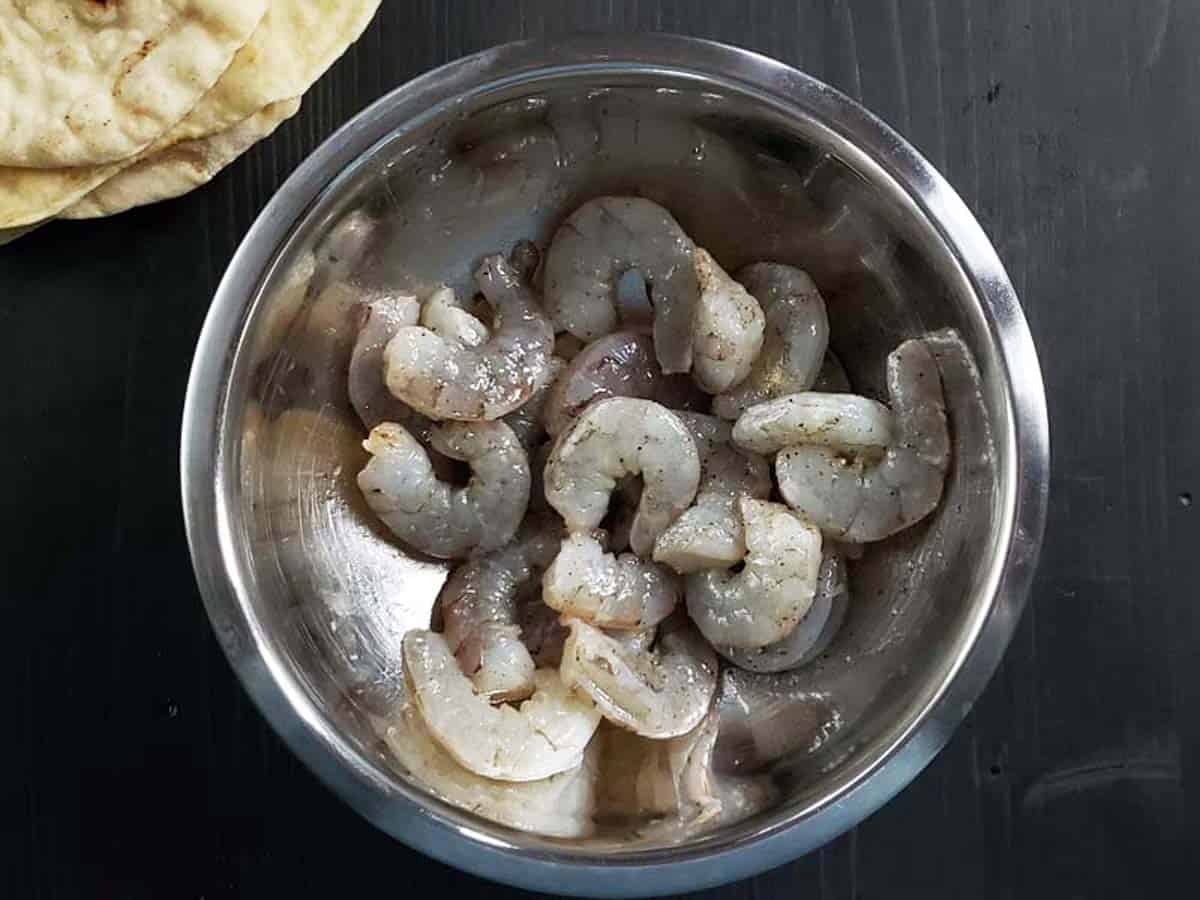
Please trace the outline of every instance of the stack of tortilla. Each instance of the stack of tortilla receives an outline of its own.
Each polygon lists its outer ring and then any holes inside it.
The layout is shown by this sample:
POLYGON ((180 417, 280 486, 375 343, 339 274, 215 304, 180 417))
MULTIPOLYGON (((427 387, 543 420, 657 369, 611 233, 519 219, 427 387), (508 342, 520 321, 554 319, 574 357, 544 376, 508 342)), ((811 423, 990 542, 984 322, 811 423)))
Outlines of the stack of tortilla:
POLYGON ((54 218, 91 219, 182 194, 204 183, 297 111, 303 94, 361 34, 379 7, 379 0, 0 0, 0 244, 54 218))

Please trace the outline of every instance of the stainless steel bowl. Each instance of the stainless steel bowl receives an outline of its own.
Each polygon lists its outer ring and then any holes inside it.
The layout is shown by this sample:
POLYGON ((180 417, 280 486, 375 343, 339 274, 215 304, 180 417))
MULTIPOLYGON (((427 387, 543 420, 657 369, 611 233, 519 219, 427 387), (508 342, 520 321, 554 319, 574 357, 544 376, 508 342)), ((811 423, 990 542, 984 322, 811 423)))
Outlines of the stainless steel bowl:
POLYGON ((387 832, 446 863, 511 884, 560 893, 615 896, 674 892, 741 878, 805 853, 850 827, 888 800, 929 761, 970 707, 1001 657, 1021 611, 1042 536, 1048 481, 1047 419, 1037 358, 1011 284, 990 243, 956 193, 902 138, 850 100, 800 72, 744 50, 675 37, 639 36, 503 46, 440 68, 387 95, 336 133, 289 179, 249 232, 222 281, 200 339, 187 395, 182 440, 183 496, 194 564, 212 622, 233 666, 264 713, 297 754, 356 810, 387 832), (784 733, 770 775, 781 792, 778 804, 750 819, 674 843, 555 841, 510 831, 440 802, 403 775, 380 744, 376 724, 395 695, 399 638, 408 627, 426 625, 444 567, 402 555, 361 513, 351 482, 361 458, 346 405, 343 368, 355 325, 337 303, 316 304, 296 274, 316 251, 329 266, 354 249, 356 213, 381 214, 393 224, 363 264, 362 278, 462 281, 473 258, 527 236, 545 241, 554 226, 583 196, 636 191, 668 205, 695 239, 730 268, 760 257, 805 265, 829 300, 835 346, 860 391, 879 393, 884 355, 903 337, 951 328, 961 337, 937 343, 956 447, 944 502, 930 522, 871 549, 853 568, 854 607, 824 663, 802 675, 803 688, 837 710, 838 723, 815 748, 784 733), (531 141, 479 171, 468 168, 480 143, 550 129, 549 158, 531 141))

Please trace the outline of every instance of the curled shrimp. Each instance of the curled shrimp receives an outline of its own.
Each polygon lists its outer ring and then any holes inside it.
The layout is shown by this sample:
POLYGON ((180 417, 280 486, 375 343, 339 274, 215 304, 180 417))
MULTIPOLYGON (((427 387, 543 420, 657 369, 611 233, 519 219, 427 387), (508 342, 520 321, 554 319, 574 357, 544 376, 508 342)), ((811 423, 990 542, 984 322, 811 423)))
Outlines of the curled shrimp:
POLYGON ((494 312, 494 326, 487 341, 475 348, 443 337, 427 327, 412 326, 399 329, 385 349, 385 380, 392 393, 423 414, 435 419, 494 420, 520 407, 544 381, 554 345, 554 333, 531 291, 502 254, 485 258, 475 274, 479 287, 494 312))
POLYGON ((701 477, 697 447, 686 427, 674 413, 655 402, 635 398, 615 397, 594 402, 556 441, 544 474, 546 499, 563 518, 570 532, 587 532, 601 525, 617 480, 629 475, 641 474, 644 486, 630 533, 630 547, 640 556, 649 556, 658 537, 693 500, 701 477))
POLYGON ((663 739, 680 736, 695 728, 708 712, 716 688, 718 667, 716 655, 684 617, 667 619, 660 628, 657 644, 649 650, 629 647, 594 627, 577 619, 569 621, 570 634, 564 646, 560 674, 564 683, 577 692, 592 699, 605 717, 611 722, 645 737, 663 739))
POLYGON ((829 324, 824 301, 812 279, 800 269, 776 263, 755 263, 738 270, 737 279, 760 303, 766 319, 766 328, 761 352, 755 361, 748 377, 737 386, 713 399, 713 412, 720 417, 733 420, 749 407, 773 398, 810 389, 820 373, 828 344, 829 324))
POLYGON ((413 778, 445 801, 482 817, 522 831, 553 837, 572 838, 588 836, 593 832, 600 750, 598 744, 591 745, 578 765, 537 781, 522 782, 500 781, 478 775, 456 762, 433 737, 425 723, 408 687, 404 684, 401 696, 387 719, 378 721, 377 727, 393 757, 413 778))
POLYGON ((879 452, 891 443, 894 429, 893 413, 886 406, 873 400, 852 394, 805 392, 783 396, 751 407, 741 414, 733 428, 733 439, 740 447, 761 454, 770 454, 798 444, 819 445, 863 453, 879 452))
POLYGON ((633 553, 616 554, 606 553, 598 540, 590 534, 576 533, 568 537, 543 576, 542 597, 544 603, 563 615, 581 619, 599 627, 627 630, 640 630, 657 625, 673 611, 680 600, 681 592, 677 577, 660 565, 640 559, 633 553))
POLYGON ((442 633, 464 673, 471 677, 476 691, 492 700, 514 701, 528 697, 533 691, 534 659, 523 641, 518 606, 520 591, 537 579, 556 554, 561 538, 561 525, 551 517, 527 521, 512 542, 492 552, 468 561, 454 570, 441 590, 437 601, 443 624, 442 633))
POLYGON ((826 650, 840 628, 848 609, 849 593, 845 562, 839 554, 827 550, 822 556, 813 603, 806 615, 786 637, 765 647, 748 649, 718 645, 714 648, 724 657, 735 665, 752 672, 773 673, 799 668, 813 661, 826 650))
POLYGON ((749 375, 763 345, 765 321, 760 304, 743 286, 729 276, 703 248, 695 248, 694 265, 701 294, 697 304, 693 330, 693 376, 702 389, 714 395, 726 391, 741 383, 749 375))
MULTIPOLYGON (((435 472, 440 479, 452 479, 458 472, 458 464, 431 448, 430 437, 433 421, 412 409, 388 390, 383 377, 384 348, 399 329, 416 323, 424 310, 415 295, 401 293, 381 296, 363 301, 358 308, 359 326, 349 364, 347 391, 351 404, 368 431, 384 422, 399 424, 411 433, 426 449, 435 472)), ((425 304, 426 309, 444 291, 437 291, 425 304)))
POLYGON ((939 504, 950 459, 950 443, 942 387, 936 361, 921 339, 906 340, 887 357, 887 385, 895 420, 895 435, 880 461, 862 457, 855 446, 798 445, 786 448, 776 457, 776 472, 781 494, 789 505, 831 537, 856 544, 882 540, 918 522, 932 512, 939 504))
POLYGON ((713 568, 728 568, 742 559, 746 550, 741 522, 737 512, 737 500, 743 496, 766 500, 772 487, 769 465, 765 459, 737 448, 731 442, 731 425, 717 417, 679 411, 678 416, 692 434, 697 446, 701 462, 701 481, 695 501, 659 538, 654 547, 653 558, 682 574, 713 568))
POLYGON ((665 373, 689 372, 692 365, 692 327, 699 291, 692 257, 694 245, 676 221, 663 207, 642 198, 608 196, 590 200, 570 215, 558 229, 548 250, 544 270, 546 308, 560 328, 588 342, 620 328, 617 306, 618 285, 628 270, 638 270, 647 285, 653 307, 653 334, 658 359, 665 373))
POLYGON ((485 777, 503 781, 527 782, 543 779, 580 766, 586 748, 600 721, 600 712, 592 702, 571 692, 554 670, 544 669, 534 672, 534 692, 518 708, 507 704, 493 706, 485 696, 480 695, 460 668, 443 636, 415 629, 406 634, 401 645, 407 681, 423 721, 433 738, 463 767, 485 777))
POLYGON ((648 334, 630 331, 619 331, 600 338, 585 346, 570 362, 551 388, 545 404, 544 416, 547 431, 553 436, 560 434, 594 400, 617 396, 650 399, 672 408, 702 404, 690 387, 691 381, 686 376, 664 375, 655 358, 653 342, 648 334))
POLYGON ((526 454, 512 430, 502 422, 460 423, 443 423, 431 429, 430 440, 434 449, 446 456, 469 463, 472 472, 468 484, 455 488, 437 478, 425 449, 407 429, 395 423, 384 423, 373 429, 363 446, 373 456, 357 479, 369 506, 400 539, 419 551, 441 558, 461 557, 472 551, 487 552, 507 543, 515 534, 528 505, 531 478, 526 454))
POLYGON ((713 645, 746 648, 764 647, 786 638, 810 610, 815 596, 821 555, 821 536, 818 530, 802 520, 784 505, 744 497, 739 500, 739 511, 743 524, 747 551, 743 570, 737 573, 709 570, 689 575, 687 583, 687 610, 700 631, 713 645))

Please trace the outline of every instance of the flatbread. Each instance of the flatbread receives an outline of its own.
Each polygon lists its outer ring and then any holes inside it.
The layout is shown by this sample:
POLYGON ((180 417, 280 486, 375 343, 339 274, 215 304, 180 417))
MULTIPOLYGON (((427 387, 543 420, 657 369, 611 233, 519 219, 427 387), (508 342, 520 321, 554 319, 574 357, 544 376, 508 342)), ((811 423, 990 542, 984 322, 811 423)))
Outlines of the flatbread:
POLYGON ((263 17, 267 0, 0 0, 0 165, 35 167, 83 166, 116 161, 141 151, 187 114, 218 79, 263 17))
POLYGON ((258 141, 268 136, 284 121, 296 113, 300 105, 300 98, 293 98, 269 106, 230 129, 199 139, 180 142, 140 161, 121 172, 60 214, 61 219, 83 219, 111 215, 135 207, 179 196, 204 184, 258 141))
POLYGON ((270 0, 263 21, 214 87, 171 134, 176 140, 192 139, 225 130, 271 104, 304 94, 361 35, 378 10, 381 0, 270 0))
POLYGON ((265 16, 217 83, 186 116, 138 156, 109 165, 52 170, 0 167, 0 229, 36 223, 57 214, 142 157, 156 154, 181 141, 193 140, 229 129, 271 104, 302 95, 360 35, 378 10, 378 0, 269 0, 265 16))

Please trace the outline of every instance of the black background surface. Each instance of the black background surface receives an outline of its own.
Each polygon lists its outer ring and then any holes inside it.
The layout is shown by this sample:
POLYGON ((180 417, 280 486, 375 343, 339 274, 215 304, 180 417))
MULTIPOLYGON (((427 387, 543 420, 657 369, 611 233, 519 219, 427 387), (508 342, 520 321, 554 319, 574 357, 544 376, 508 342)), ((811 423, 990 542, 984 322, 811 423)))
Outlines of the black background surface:
POLYGON ((1042 358, 1053 432, 1054 473, 1048 534, 1034 594, 1003 666, 945 752, 884 810, 817 854, 712 896, 858 898, 1148 897, 1197 866, 1200 849, 1200 511, 1190 498, 1200 492, 1200 327, 1195 300, 1200 280, 1200 4, 1167 0, 877 0, 389 2, 363 38, 311 92, 298 116, 200 192, 105 222, 52 225, 0 251, 0 465, 3 477, 0 683, 7 698, 0 735, 0 897, 191 898, 515 894, 433 863, 375 831, 325 790, 282 746, 243 694, 213 639, 194 585, 182 528, 177 471, 179 419, 190 358, 212 292, 242 233, 285 177, 327 133, 385 91, 438 64, 505 40, 578 31, 668 30, 739 43, 799 66, 863 101, 913 141, 959 190, 991 235, 1017 286, 1042 358))

